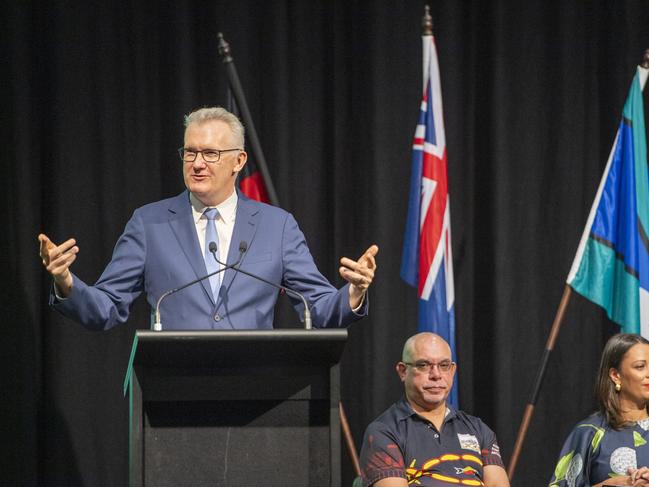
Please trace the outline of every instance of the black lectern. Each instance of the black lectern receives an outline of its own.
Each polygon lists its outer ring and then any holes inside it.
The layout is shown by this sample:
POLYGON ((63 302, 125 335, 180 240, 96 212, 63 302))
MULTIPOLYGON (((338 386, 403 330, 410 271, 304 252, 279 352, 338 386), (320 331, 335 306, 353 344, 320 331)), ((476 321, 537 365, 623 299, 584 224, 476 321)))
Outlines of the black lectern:
POLYGON ((232 486, 340 486, 339 362, 347 337, 347 330, 292 330, 281 330, 175 332, 136 331, 124 387, 130 399, 130 487, 232 486))

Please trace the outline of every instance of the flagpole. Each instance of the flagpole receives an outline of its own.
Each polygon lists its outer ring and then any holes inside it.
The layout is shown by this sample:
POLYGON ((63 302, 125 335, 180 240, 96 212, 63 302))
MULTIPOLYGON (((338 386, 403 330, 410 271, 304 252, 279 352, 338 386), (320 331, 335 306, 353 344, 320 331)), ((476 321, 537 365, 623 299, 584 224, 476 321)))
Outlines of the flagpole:
POLYGON ((534 387, 524 413, 519 429, 512 456, 508 466, 507 473, 510 481, 513 479, 514 473, 531 420, 544 378, 551 352, 553 351, 564 317, 571 295, 572 288, 567 284, 565 284, 564 291, 546 343, 545 348, 537 374, 534 387))
POLYGON ((339 417, 343 433, 354 471, 357 477, 361 477, 361 472, 359 459, 357 451, 351 432, 350 428, 344 408, 342 402, 339 402, 339 417))
POLYGON ((225 65, 230 87, 237 104, 240 109, 243 120, 255 159, 263 178, 269 198, 270 203, 275 206, 279 206, 279 202, 266 162, 265 157, 247 103, 237 72, 231 53, 229 44, 225 40, 222 33, 218 32, 217 36, 219 40, 218 45, 218 50, 225 65))

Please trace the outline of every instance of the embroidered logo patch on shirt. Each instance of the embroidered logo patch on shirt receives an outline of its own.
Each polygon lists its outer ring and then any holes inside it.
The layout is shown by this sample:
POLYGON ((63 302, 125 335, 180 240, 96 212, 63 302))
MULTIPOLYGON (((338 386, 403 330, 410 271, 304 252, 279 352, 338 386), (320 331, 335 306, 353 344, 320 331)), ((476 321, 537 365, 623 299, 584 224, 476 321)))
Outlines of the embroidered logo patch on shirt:
POLYGON ((480 454, 480 447, 477 439, 474 435, 457 433, 458 438, 461 448, 474 451, 480 454))

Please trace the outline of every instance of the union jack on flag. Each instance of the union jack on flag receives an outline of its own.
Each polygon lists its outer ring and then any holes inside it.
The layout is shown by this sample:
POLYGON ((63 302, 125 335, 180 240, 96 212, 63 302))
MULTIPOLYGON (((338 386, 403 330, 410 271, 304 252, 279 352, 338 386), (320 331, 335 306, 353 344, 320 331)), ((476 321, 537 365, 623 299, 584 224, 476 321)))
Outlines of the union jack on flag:
MULTIPOLYGON (((423 36, 423 97, 413 143, 412 170, 408 211, 401 267, 401 277, 410 285, 418 288, 419 303, 418 316, 418 330, 436 332, 449 343, 455 357, 454 288, 451 243, 450 208, 447 172, 447 157, 439 69, 434 36, 423 36)), ((457 386, 451 390, 450 402, 457 407, 457 386)))

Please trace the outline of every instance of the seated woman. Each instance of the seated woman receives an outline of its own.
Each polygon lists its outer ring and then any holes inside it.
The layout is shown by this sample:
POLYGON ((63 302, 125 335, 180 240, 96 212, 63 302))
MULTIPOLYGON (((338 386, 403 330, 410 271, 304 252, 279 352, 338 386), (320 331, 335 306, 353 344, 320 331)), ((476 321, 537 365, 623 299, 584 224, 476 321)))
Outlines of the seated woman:
POLYGON ((599 405, 599 412, 578 423, 566 440, 549 487, 583 487, 613 485, 631 485, 637 487, 649 487, 649 414, 647 408, 649 401, 649 341, 640 336, 631 334, 618 334, 609 339, 603 351, 596 386, 596 394, 599 405))

